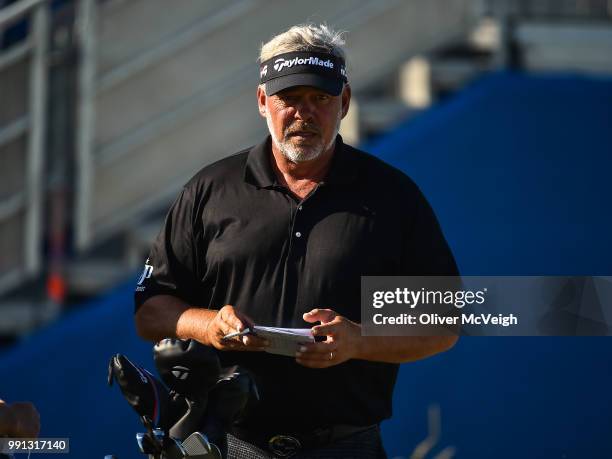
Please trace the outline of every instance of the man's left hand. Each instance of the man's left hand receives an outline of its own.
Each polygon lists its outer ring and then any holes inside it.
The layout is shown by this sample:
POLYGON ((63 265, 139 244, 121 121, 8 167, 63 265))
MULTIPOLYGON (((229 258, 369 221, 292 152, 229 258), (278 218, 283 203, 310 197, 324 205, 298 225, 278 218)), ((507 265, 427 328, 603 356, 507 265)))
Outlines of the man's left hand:
POLYGON ((303 315, 304 320, 310 323, 321 322, 321 325, 313 326, 312 331, 314 336, 326 336, 326 341, 304 344, 296 354, 296 362, 304 366, 312 368, 327 368, 344 362, 355 357, 361 342, 361 326, 329 309, 314 309, 303 315))

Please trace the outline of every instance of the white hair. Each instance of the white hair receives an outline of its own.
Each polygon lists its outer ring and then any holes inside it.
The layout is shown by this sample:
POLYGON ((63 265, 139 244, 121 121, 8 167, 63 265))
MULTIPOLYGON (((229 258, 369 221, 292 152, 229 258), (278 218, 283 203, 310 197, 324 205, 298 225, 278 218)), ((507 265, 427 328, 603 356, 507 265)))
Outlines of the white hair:
POLYGON ((345 43, 343 36, 345 32, 341 31, 335 31, 325 24, 316 25, 314 24, 300 24, 292 27, 288 30, 275 36, 261 46, 259 61, 263 62, 279 54, 290 52, 308 51, 315 52, 326 52, 339 57, 345 60, 346 58, 343 47, 345 43))

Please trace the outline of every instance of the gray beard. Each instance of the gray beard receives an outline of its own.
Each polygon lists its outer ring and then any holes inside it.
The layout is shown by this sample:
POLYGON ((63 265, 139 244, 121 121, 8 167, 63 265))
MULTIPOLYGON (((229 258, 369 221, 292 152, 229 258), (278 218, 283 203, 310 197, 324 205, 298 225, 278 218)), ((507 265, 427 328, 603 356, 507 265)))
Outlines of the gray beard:
POLYGON ((294 163, 298 163, 313 160, 319 157, 323 153, 333 146, 340 127, 342 117, 340 112, 338 117, 332 138, 326 146, 320 142, 316 145, 305 147, 300 147, 296 146, 289 141, 284 139, 281 141, 276 136, 273 129, 271 119, 269 115, 266 116, 266 123, 274 144, 285 157, 294 163))

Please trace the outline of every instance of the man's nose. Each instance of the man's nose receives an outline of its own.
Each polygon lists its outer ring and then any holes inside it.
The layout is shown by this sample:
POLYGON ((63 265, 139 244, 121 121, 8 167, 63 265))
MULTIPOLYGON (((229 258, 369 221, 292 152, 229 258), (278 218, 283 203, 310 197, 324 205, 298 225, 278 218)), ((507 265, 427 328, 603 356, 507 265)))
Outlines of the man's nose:
POLYGON ((313 119, 314 113, 314 108, 313 104, 306 100, 300 100, 295 106, 295 118, 301 119, 305 121, 309 121, 313 119))

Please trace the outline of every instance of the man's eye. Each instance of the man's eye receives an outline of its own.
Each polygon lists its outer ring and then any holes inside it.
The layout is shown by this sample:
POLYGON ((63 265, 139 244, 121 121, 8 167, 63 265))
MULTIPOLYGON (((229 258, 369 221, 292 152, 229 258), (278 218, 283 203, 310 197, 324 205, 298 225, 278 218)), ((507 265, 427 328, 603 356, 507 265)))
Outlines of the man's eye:
POLYGON ((318 95, 317 98, 319 101, 327 101, 329 100, 329 96, 327 95, 318 95))

